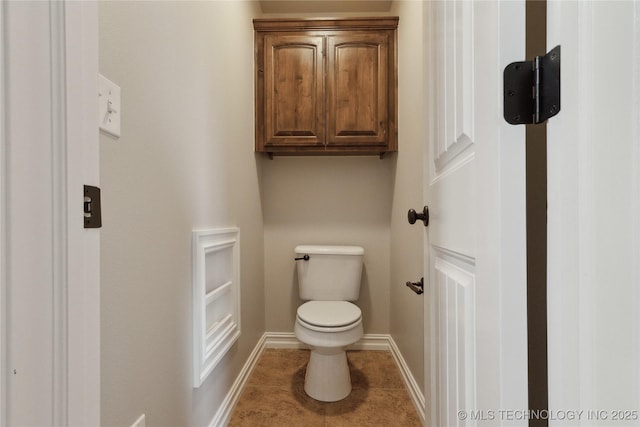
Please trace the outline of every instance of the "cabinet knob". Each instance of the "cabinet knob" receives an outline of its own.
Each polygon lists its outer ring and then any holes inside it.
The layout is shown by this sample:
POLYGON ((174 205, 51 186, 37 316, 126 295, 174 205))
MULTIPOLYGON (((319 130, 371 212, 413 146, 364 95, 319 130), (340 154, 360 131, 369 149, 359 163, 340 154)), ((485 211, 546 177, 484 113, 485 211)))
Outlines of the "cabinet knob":
POLYGON ((429 211, 428 206, 424 206, 422 212, 423 213, 418 213, 413 209, 409 209, 408 214, 408 221, 410 224, 414 224, 417 220, 419 220, 423 221, 425 227, 429 225, 429 211))

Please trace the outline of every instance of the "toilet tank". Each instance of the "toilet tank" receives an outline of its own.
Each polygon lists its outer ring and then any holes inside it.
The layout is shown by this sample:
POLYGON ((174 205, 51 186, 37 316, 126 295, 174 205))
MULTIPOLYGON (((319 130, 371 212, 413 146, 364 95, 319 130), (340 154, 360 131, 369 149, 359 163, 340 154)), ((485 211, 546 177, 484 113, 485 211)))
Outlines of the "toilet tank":
POLYGON ((308 260, 296 260, 300 298, 304 300, 353 301, 358 300, 362 271, 364 248, 357 246, 333 246, 311 245, 300 245, 295 248, 296 259, 308 255, 308 260))

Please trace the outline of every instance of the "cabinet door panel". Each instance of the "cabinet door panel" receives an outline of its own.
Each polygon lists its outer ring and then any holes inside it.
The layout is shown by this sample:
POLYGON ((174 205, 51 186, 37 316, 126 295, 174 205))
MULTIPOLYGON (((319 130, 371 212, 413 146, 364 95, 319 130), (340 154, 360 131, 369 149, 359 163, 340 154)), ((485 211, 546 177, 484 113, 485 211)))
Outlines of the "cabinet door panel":
POLYGON ((327 145, 385 145, 389 111, 388 102, 388 80, 389 54, 387 34, 373 33, 354 33, 340 35, 328 36, 328 58, 327 95, 328 99, 327 118, 327 145))
POLYGON ((265 38, 265 146, 310 146, 324 144, 324 76, 322 52, 323 48, 323 36, 289 35, 272 35, 265 38))

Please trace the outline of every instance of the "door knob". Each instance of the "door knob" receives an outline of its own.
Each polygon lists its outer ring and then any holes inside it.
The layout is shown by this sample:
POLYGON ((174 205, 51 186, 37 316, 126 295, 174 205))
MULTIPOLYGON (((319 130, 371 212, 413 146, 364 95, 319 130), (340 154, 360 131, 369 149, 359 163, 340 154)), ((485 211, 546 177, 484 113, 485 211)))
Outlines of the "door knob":
POLYGON ((418 213, 413 209, 409 209, 408 214, 408 221, 410 224, 414 224, 417 220, 422 220, 424 224, 425 227, 429 225, 429 211, 428 206, 424 206, 423 209, 422 213, 418 213))

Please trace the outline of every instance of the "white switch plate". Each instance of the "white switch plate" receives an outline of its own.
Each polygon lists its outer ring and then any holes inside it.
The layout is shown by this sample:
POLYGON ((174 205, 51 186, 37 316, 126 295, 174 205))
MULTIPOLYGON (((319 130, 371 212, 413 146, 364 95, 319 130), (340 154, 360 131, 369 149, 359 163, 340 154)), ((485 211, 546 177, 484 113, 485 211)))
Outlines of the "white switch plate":
POLYGON ((121 133, 121 91, 120 87, 100 74, 99 76, 98 89, 98 103, 99 101, 98 115, 99 129, 115 137, 120 137, 121 133))
POLYGON ((145 427, 146 422, 145 419, 145 414, 142 414, 134 423, 131 427, 145 427))

